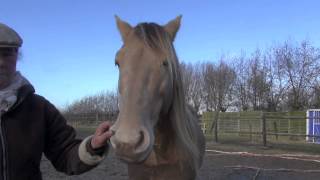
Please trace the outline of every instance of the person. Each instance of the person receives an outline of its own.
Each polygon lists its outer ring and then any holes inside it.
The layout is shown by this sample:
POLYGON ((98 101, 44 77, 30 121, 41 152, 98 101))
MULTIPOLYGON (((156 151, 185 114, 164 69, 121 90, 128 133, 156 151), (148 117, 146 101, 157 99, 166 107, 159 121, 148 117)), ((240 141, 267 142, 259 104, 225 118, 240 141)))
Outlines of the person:
POLYGON ((35 94, 35 90, 31 84, 16 68, 19 51, 23 41, 17 32, 5 24, 0 23, 0 180, 41 180, 40 164, 43 153, 51 162, 56 170, 63 172, 69 175, 80 174, 93 168, 103 160, 107 153, 109 147, 108 142, 113 133, 108 128, 112 125, 108 122, 103 122, 97 128, 94 135, 88 137, 83 140, 77 139, 75 130, 67 124, 65 119, 62 115, 50 102, 40 95, 35 94))

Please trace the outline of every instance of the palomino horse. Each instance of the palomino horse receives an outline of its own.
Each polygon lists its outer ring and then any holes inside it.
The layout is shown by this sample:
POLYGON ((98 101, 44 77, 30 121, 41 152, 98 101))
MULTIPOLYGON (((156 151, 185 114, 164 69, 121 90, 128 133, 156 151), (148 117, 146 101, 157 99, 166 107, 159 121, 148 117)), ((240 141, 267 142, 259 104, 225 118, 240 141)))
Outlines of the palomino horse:
POLYGON ((117 120, 111 128, 115 134, 111 139, 111 143, 118 157, 128 163, 128 171, 129 179, 142 180, 191 180, 196 178, 198 170, 202 163, 205 147, 205 141, 197 118, 185 101, 183 86, 178 62, 173 45, 173 41, 180 25, 181 15, 164 26, 153 23, 141 23, 133 28, 127 23, 116 17, 117 25, 123 40, 123 45, 116 55, 116 64, 119 68, 120 75, 118 84, 119 94, 119 115, 117 120))

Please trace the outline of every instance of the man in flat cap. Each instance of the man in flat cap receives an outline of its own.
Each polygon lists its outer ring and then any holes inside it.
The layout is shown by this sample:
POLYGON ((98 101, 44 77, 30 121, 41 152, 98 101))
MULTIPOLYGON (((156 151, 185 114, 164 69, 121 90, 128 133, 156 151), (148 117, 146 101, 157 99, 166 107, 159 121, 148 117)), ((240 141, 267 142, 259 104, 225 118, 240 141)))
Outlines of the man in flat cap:
POLYGON ((108 149, 108 144, 107 142, 112 135, 109 122, 101 123, 96 130, 95 134, 82 140, 76 139, 76 134, 74 129, 66 124, 66 121, 60 113, 48 100, 36 94, 34 89, 30 82, 16 70, 16 66, 19 49, 23 45, 23 40, 16 31, 4 24, 0 23, 0 180, 27 180, 25 179, 39 180, 43 179, 39 168, 42 154, 43 152, 57 170, 70 175, 82 173, 91 169, 104 159, 108 149))

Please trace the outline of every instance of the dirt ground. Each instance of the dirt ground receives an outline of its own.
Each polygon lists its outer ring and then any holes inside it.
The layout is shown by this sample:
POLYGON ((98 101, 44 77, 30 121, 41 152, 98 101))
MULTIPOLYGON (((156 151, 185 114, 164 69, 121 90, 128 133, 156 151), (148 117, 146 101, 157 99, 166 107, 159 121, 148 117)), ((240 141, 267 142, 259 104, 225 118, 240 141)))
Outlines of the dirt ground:
MULTIPOLYGON (((222 179, 231 180, 241 180, 254 179, 265 180, 269 179, 294 180, 302 180, 306 179, 311 180, 318 180, 320 176, 320 157, 314 156, 316 157, 296 155, 265 155, 250 153, 242 153, 220 152, 220 150, 215 150, 206 152, 206 157, 200 170, 199 175, 199 179, 204 180, 222 179)), ((43 159, 41 169, 43 173, 44 180, 56 180, 60 179, 73 180, 123 180, 128 179, 126 165, 115 158, 112 152, 111 152, 108 158, 96 168, 82 175, 68 177, 61 173, 56 172, 48 160, 43 159)))
MULTIPOLYGON (((199 172, 199 180, 250 180, 254 179, 261 180, 320 180, 320 156, 315 154, 308 154, 299 152, 291 153, 281 153, 266 149, 262 149, 258 147, 233 147, 229 145, 219 144, 207 143, 207 150, 202 167, 199 172)), ((60 179, 71 180, 123 180, 128 179, 127 174, 127 169, 126 165, 115 158, 113 152, 110 152, 109 156, 96 168, 84 174, 75 176, 68 177, 61 173, 56 172, 49 161, 44 158, 41 165, 41 172, 42 170, 44 180, 56 180, 60 179)))

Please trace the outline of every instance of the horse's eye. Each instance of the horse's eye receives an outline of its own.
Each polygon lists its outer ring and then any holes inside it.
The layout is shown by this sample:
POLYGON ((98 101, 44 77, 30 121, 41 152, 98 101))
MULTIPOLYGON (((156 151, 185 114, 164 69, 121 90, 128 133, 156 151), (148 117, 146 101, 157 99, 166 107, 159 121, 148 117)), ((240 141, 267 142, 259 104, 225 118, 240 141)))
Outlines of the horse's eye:
POLYGON ((166 60, 162 62, 162 65, 166 67, 168 66, 168 61, 166 60))

